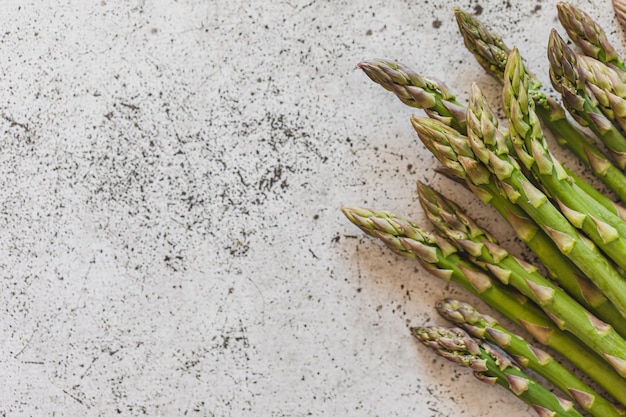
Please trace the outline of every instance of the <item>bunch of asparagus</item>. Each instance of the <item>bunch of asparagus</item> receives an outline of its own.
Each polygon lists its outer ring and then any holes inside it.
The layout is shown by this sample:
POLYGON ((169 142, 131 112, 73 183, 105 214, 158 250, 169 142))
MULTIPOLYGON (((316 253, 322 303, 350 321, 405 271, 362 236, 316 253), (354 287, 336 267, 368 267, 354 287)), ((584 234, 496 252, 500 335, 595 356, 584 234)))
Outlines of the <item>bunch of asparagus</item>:
MULTIPOLYGON (((377 60, 357 64, 370 79, 396 95, 404 104, 424 110, 428 117, 413 116, 410 120, 420 140, 443 166, 439 171, 465 185, 483 202, 496 209, 549 272, 545 277, 537 267, 514 257, 452 201, 426 185, 418 182, 419 202, 436 231, 431 234, 409 220, 388 212, 352 207, 341 208, 346 217, 366 233, 383 241, 393 252, 415 259, 433 275, 459 284, 531 335, 537 342, 551 348, 606 391, 605 398, 542 349, 532 345, 467 304, 454 299, 439 303, 438 312, 459 327, 454 328, 426 327, 411 329, 416 338, 445 358, 473 369, 476 376, 485 382, 498 383, 532 406, 540 416, 579 416, 582 411, 598 417, 625 415, 614 403, 626 406, 626 209, 574 173, 551 153, 545 133, 549 131, 559 144, 570 150, 622 203, 626 200, 626 66, 600 27, 586 13, 570 4, 558 3, 558 18, 578 51, 573 50, 553 29, 548 44, 549 73, 553 87, 562 95, 562 106, 548 96, 539 81, 525 66, 518 48, 510 49, 498 35, 462 9, 453 10, 465 44, 482 67, 502 84, 504 109, 510 128, 501 130, 498 119, 478 86, 473 84, 469 104, 461 103, 446 86, 393 61, 377 60), (555 385, 569 400, 557 397, 531 378, 534 371, 555 385), (587 127, 596 137, 589 137, 579 126, 587 127)), ((626 3, 622 0, 613 0, 618 22, 626 21, 626 3)))

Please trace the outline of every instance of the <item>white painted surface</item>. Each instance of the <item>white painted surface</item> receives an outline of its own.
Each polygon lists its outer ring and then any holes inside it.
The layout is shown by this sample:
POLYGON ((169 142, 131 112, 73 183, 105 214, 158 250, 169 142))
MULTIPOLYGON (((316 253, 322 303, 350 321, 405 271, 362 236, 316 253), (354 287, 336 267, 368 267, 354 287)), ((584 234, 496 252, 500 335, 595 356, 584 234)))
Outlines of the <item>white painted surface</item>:
MULTIPOLYGON (((349 224, 337 209, 344 204, 386 209, 424 221, 413 189, 416 179, 428 181, 462 204, 516 251, 514 241, 493 212, 482 208, 474 198, 433 173, 435 161, 418 143, 407 118, 413 112, 354 68, 358 61, 378 57, 398 60, 421 72, 443 79, 465 100, 473 79, 496 101, 500 86, 486 76, 463 47, 447 1, 255 1, 146 0, 140 1, 3 1, 0 17, 0 264, 1 416, 415 416, 525 416, 531 411, 501 390, 476 383, 471 374, 435 357, 411 339, 407 326, 440 321, 432 308, 440 297, 465 293, 426 274, 416 263, 397 257, 349 224)), ((555 1, 465 1, 457 6, 482 12, 480 18, 505 34, 508 45, 518 44, 532 69, 547 83, 545 51, 549 29, 557 24, 555 1)), ((609 2, 580 1, 621 47, 624 36, 615 28, 609 2)))

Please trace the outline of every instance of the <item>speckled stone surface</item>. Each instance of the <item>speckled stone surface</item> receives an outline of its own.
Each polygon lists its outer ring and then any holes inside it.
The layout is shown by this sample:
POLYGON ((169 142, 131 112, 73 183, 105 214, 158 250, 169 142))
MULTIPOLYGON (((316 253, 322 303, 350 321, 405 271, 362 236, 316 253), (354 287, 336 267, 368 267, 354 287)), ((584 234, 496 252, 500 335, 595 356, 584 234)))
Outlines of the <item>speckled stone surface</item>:
MULTIPOLYGON (((460 188, 434 174, 435 161, 419 144, 407 118, 414 112, 367 79, 354 65, 363 59, 391 58, 444 80, 465 100, 473 79, 498 103, 499 86, 485 75, 463 47, 447 1, 214 1, 198 0, 64 1, 3 1, 0 17, 0 347, 0 416, 413 416, 527 416, 531 410, 503 392, 477 383, 469 373, 433 356, 411 339, 407 326, 438 322, 433 306, 440 297, 454 295, 473 300, 458 289, 430 276, 412 261, 399 258, 354 228, 337 210, 344 204, 386 209, 424 221, 414 190, 415 180, 425 180, 461 203, 513 251, 522 251, 495 215, 460 188)), ((531 68, 547 83, 545 48, 550 28, 557 25, 555 1, 464 0, 458 3, 501 31, 510 45, 519 45, 531 68)), ((599 20, 620 49, 624 44, 608 2, 576 1, 599 20)))

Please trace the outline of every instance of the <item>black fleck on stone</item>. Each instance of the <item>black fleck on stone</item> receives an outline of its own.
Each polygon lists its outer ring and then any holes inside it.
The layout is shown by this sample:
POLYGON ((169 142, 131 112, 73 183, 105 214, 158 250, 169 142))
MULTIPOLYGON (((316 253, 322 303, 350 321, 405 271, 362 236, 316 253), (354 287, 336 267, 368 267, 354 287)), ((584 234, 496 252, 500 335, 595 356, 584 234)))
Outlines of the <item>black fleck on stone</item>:
POLYGON ((368 29, 366 33, 366 36, 371 36, 373 33, 371 29, 368 29))
POLYGON ((476 5, 474 8, 474 13, 477 15, 481 15, 483 11, 483 7, 480 5, 476 5))
POLYGON ((442 23, 440 20, 437 19, 432 22, 432 24, 433 28, 437 29, 441 27, 442 23))

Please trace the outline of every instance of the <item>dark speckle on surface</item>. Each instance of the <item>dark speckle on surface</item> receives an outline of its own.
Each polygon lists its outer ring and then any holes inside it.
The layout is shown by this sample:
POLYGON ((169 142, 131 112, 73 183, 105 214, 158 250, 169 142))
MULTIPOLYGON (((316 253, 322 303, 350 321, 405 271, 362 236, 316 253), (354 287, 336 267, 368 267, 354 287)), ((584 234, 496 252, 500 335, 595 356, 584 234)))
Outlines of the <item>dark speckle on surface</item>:
POLYGON ((474 6, 474 14, 478 16, 479 15, 481 15, 483 11, 483 7, 480 5, 478 4, 474 6))
POLYGON ((442 26, 442 22, 438 19, 437 19, 432 22, 432 27, 436 29, 440 28, 442 26))

